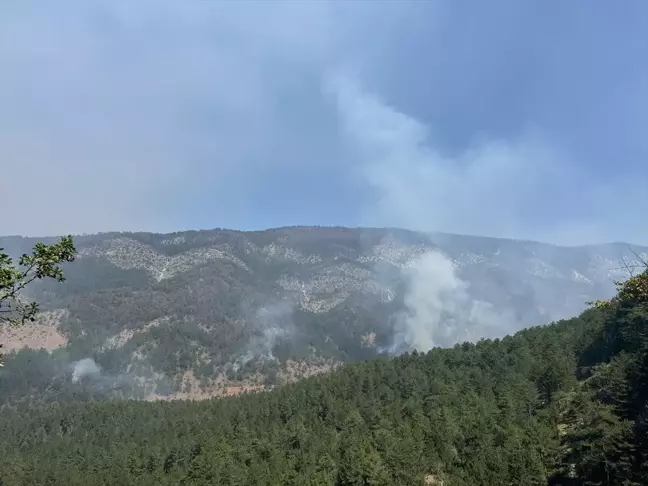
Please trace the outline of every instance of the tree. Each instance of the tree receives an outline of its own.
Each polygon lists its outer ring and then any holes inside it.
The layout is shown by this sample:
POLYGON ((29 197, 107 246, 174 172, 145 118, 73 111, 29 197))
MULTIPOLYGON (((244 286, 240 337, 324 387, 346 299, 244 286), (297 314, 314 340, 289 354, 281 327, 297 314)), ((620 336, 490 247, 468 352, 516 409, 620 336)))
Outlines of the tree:
POLYGON ((76 249, 73 243, 72 236, 61 237, 58 243, 48 245, 39 242, 34 246, 31 254, 23 254, 19 261, 18 265, 14 265, 13 259, 0 248, 0 324, 21 325, 28 321, 33 322, 38 312, 38 303, 29 301, 23 296, 23 290, 30 284, 36 280, 47 278, 61 282, 65 280, 61 267, 61 263, 74 261, 76 254, 76 249))
POLYGON ((633 302, 642 305, 648 304, 648 262, 641 256, 633 252, 639 262, 629 263, 623 259, 623 267, 628 274, 629 278, 623 281, 614 281, 617 288, 617 294, 613 299, 592 301, 587 303, 598 308, 608 308, 617 303, 622 303, 633 302))

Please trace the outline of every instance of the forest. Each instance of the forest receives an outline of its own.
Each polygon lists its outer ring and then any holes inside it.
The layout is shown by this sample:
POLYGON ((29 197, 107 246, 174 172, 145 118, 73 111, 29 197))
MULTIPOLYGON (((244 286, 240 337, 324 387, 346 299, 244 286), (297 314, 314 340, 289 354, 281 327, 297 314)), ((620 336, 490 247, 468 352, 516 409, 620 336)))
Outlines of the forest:
MULTIPOLYGON (((8 360, 0 381, 0 405, 50 386, 60 378, 62 365, 90 357, 108 374, 144 377, 160 391, 175 385, 188 372, 207 389, 223 376, 238 381, 271 376, 266 368, 291 361, 308 362, 313 356, 337 363, 379 358, 395 345, 395 337, 406 315, 412 311, 406 297, 415 283, 408 269, 424 253, 438 250, 457 263, 458 275, 466 284, 470 299, 491 305, 494 312, 508 315, 494 324, 502 330, 487 335, 500 336, 522 328, 572 316, 583 308, 583 301, 613 295, 610 271, 625 252, 648 253, 648 248, 612 244, 593 247, 566 247, 504 239, 449 235, 429 236, 397 229, 292 227, 252 232, 205 230, 164 234, 142 233, 111 233, 73 237, 79 254, 74 262, 63 262, 65 284, 50 279, 36 280, 26 290, 26 296, 39 303, 47 330, 55 329, 59 344, 54 347, 37 340, 8 360), (24 370, 28 361, 39 374, 24 370), (240 367, 241 356, 254 358, 240 367), (39 344, 53 352, 38 352, 39 344), (362 340, 371 335, 370 346, 362 340), (278 361, 266 360, 269 353, 278 361)), ((39 240, 35 238, 0 237, 0 244, 15 260, 39 240)), ((20 349, 30 330, 24 328, 20 336, 7 343, 6 352, 20 349)))
POLYGON ((648 485, 648 271, 619 283, 617 295, 609 301, 598 302, 578 317, 520 331, 504 338, 404 354, 395 358, 363 361, 271 391, 203 401, 150 402, 141 400, 92 399, 17 406, 4 404, 0 418, 0 484, 139 485, 153 484, 286 485, 603 485, 648 485))

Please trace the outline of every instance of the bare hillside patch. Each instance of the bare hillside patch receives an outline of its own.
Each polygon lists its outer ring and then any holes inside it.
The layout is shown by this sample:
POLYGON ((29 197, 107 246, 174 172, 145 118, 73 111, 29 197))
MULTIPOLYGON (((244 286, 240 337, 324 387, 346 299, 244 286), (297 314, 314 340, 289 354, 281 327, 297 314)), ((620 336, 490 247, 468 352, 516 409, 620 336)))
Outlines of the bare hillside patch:
POLYGON ((62 309, 47 311, 39 314, 35 322, 26 324, 22 326, 3 326, 0 330, 0 341, 3 345, 3 351, 9 351, 18 350, 24 348, 52 350, 67 345, 67 339, 57 328, 62 319, 66 316, 67 311, 62 309))

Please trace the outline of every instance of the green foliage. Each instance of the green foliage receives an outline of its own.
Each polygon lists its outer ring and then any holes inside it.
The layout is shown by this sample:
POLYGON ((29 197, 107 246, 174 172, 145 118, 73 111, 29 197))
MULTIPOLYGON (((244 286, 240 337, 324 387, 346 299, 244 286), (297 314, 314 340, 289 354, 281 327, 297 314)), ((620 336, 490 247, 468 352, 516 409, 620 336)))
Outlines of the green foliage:
MULTIPOLYGON (((589 303, 598 308, 604 309, 608 309, 614 306, 614 304, 625 304, 629 303, 641 305, 648 305, 648 269, 644 269, 644 271, 635 275, 631 275, 628 279, 621 281, 615 281, 617 292, 615 298, 608 300, 599 300, 589 303)), ((644 266, 648 268, 648 263, 644 262, 644 266)))
MULTIPOLYGON (((546 327, 527 330, 501 340, 484 340, 476 344, 462 344, 450 349, 435 349, 426 354, 412 353, 390 360, 366 361, 266 393, 194 403, 113 401, 79 403, 72 398, 84 392, 89 401, 99 397, 89 384, 63 387, 55 403, 45 407, 6 407, 6 420, 0 421, 0 475, 5 484, 25 484, 50 476, 52 482, 64 484, 206 484, 420 485, 428 474, 455 485, 543 484, 560 452, 557 399, 547 404, 540 389, 547 369, 544 354, 553 349, 553 367, 573 373, 576 349, 589 322, 576 319, 546 327)), ((561 370, 552 378, 553 396, 568 392, 575 379, 561 370)))
MULTIPOLYGON (((71 384, 63 364, 76 357, 21 350, 7 363, 12 372, 0 374, 3 408, 0 423, 0 484, 62 484, 385 485, 443 484, 452 486, 485 485, 648 485, 648 301, 642 291, 645 273, 621 287, 616 298, 573 319, 521 331, 515 335, 387 359, 363 361, 265 393, 199 402, 155 402, 114 399, 114 384, 89 380, 71 384), (38 388, 48 388, 48 400, 38 400, 38 388)), ((177 294, 163 281, 152 292, 142 295, 126 285, 117 293, 103 293, 99 282, 94 292, 113 311, 91 330, 98 336, 128 327, 130 318, 143 322, 156 313, 161 317, 171 308, 166 298, 177 294), (120 308, 121 299, 137 299, 136 311, 120 308)), ((220 350, 200 328, 167 321, 134 338, 134 345, 144 346, 151 340, 160 348, 150 353, 171 371, 193 366, 196 349, 182 346, 181 332, 191 341, 220 350)), ((234 267, 215 276, 207 266, 179 278, 188 286, 197 278, 218 289, 218 293, 191 286, 199 297, 188 305, 207 316, 217 298, 222 309, 239 305, 238 298, 220 294, 227 290, 238 291, 246 276, 234 267)), ((351 321, 352 312, 342 305, 323 322, 312 325, 322 335, 351 321)), ((359 333, 372 326, 371 312, 354 321, 359 333)), ((89 305, 77 302, 74 315, 92 318, 89 305)), ((351 342, 337 338, 343 353, 356 353, 351 342)), ((116 362, 114 367, 126 369, 117 354, 101 356, 116 362)), ((309 342, 297 333, 294 340, 309 342)), ((116 281, 124 275, 115 270, 116 281)), ((308 244, 308 232, 301 235, 308 244)))
POLYGON ((71 262, 75 259, 76 252, 71 235, 63 238, 57 243, 49 245, 42 243, 36 243, 31 254, 24 254, 20 257, 18 265, 14 264, 13 259, 0 248, 0 325, 21 325, 28 321, 34 321, 38 310, 38 304, 34 302, 28 302, 22 292, 33 282, 42 279, 50 279, 60 282, 65 280, 61 266, 62 263, 71 262))

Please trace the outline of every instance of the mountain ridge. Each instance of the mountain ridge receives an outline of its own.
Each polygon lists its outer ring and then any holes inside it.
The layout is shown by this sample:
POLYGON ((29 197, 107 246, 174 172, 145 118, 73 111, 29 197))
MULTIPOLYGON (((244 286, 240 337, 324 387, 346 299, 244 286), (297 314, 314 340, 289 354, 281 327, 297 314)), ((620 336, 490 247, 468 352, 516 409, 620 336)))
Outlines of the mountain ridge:
MULTIPOLYGON (((208 388, 208 381, 221 382, 223 376, 249 381, 256 387, 269 376, 299 377, 287 372, 287 363, 311 363, 315 367, 421 349, 507 334, 531 325, 543 324, 579 313, 588 301, 614 295, 614 279, 624 278, 621 259, 648 252, 648 248, 629 245, 625 253, 616 245, 569 247, 527 241, 443 234, 430 235, 397 229, 294 226, 261 231, 203 230, 168 233, 107 233, 77 236, 78 260, 65 266, 66 284, 41 283, 29 295, 43 304, 44 314, 34 326, 0 335, 10 350, 22 347, 20 332, 33 334, 22 339, 37 348, 40 336, 48 339, 51 352, 64 350, 72 361, 92 357, 107 372, 175 383, 188 373, 208 388)), ((38 238, 0 238, 0 245, 14 255, 28 251, 38 238)))
MULTIPOLYGON (((568 244, 545 241, 535 239, 473 234, 469 233, 455 233, 439 231, 422 231, 392 226, 356 226, 334 225, 284 225, 275 227, 248 229, 227 228, 221 227, 180 229, 173 231, 118 230, 110 230, 93 233, 68 233, 76 239, 81 238, 102 236, 111 237, 117 236, 140 235, 167 236, 185 234, 213 232, 225 232, 245 234, 261 233, 271 231, 286 231, 303 229, 318 230, 335 230, 339 229, 357 231, 398 232, 426 235, 430 238, 448 236, 463 238, 517 242, 518 243, 530 243, 563 248, 582 248, 608 246, 615 246, 648 248, 648 245, 620 240, 568 244)), ((0 241, 15 239, 41 241, 54 241, 62 235, 42 235, 0 234, 0 241)))

